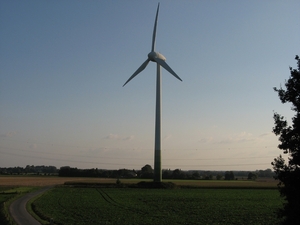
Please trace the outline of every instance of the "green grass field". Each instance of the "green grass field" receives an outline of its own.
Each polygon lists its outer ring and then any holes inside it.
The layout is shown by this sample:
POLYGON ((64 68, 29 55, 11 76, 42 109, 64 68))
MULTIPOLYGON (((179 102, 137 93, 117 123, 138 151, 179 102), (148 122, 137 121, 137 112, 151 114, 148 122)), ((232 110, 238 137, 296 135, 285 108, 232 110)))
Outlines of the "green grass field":
POLYGON ((10 203, 15 199, 20 196, 26 193, 36 190, 38 188, 28 187, 14 187, 4 186, 6 187, 0 186, 0 224, 3 225, 14 224, 12 221, 12 219, 10 217, 8 208, 10 203))
MULTIPOLYGON (((263 179, 255 181, 249 180, 233 180, 227 181, 229 180, 184 180, 176 179, 172 180, 164 179, 163 182, 171 182, 179 186, 188 186, 198 188, 239 188, 237 189, 243 188, 250 189, 248 188, 269 189, 277 189, 278 182, 273 179, 266 178, 268 179, 263 179)), ((101 184, 105 183, 110 184, 115 184, 117 179, 113 179, 86 179, 71 181, 66 181, 65 184, 101 184)), ((148 182, 153 180, 147 179, 139 179, 133 178, 135 179, 120 179, 122 184, 135 184, 143 181, 148 182)))
POLYGON ((33 202, 32 206, 35 212, 41 217, 47 220, 53 218, 55 224, 73 225, 94 224, 149 224, 153 225, 168 224, 236 224, 268 224, 273 225, 278 222, 274 213, 276 209, 282 206, 282 200, 279 196, 278 190, 274 189, 240 189, 236 188, 230 189, 210 189, 206 188, 188 189, 147 189, 125 188, 87 188, 56 187, 43 195, 33 202))
POLYGON ((6 202, 7 202, 11 199, 17 195, 17 191, 13 190, 13 188, 9 187, 0 187, 0 224, 7 225, 9 224, 9 219, 7 206, 6 202))

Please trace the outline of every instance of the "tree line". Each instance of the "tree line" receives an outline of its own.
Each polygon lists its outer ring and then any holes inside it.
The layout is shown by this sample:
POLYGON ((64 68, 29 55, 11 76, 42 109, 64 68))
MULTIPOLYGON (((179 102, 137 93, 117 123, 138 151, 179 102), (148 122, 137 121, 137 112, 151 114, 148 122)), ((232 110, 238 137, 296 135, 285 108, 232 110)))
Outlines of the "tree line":
MULTIPOLYGON (((215 171, 193 170, 189 170, 187 171, 179 169, 172 170, 170 169, 163 169, 162 172, 162 178, 165 179, 195 179, 210 180, 214 179, 219 180, 223 179, 227 180, 244 179, 249 179, 254 180, 260 177, 262 177, 273 178, 275 174, 271 169, 251 171, 215 171)), ((139 176, 142 178, 153 178, 153 170, 151 166, 148 164, 141 168, 139 176)))
MULTIPOLYGON (((153 169, 148 163, 139 170, 129 169, 125 169, 111 170, 94 168, 88 169, 80 169, 76 167, 64 166, 59 168, 59 169, 54 166, 40 166, 28 165, 24 168, 25 167, 8 167, 0 168, 0 175, 30 175, 28 174, 36 175, 57 175, 63 177, 90 177, 113 178, 140 178, 153 179, 153 169)), ((225 179, 223 180, 245 179, 249 179, 254 180, 260 177, 266 177, 270 178, 274 177, 274 173, 271 169, 251 171, 215 171, 193 170, 187 170, 189 171, 178 169, 173 170, 169 169, 162 169, 162 179, 195 179, 210 180, 214 179, 218 180, 225 179)))
POLYGON ((0 166, 0 174, 3 175, 21 175, 34 174, 38 175, 43 174, 58 174, 58 170, 59 171, 55 166, 48 166, 40 165, 42 166, 27 165, 24 169, 24 167, 3 167, 1 168, 0 166))

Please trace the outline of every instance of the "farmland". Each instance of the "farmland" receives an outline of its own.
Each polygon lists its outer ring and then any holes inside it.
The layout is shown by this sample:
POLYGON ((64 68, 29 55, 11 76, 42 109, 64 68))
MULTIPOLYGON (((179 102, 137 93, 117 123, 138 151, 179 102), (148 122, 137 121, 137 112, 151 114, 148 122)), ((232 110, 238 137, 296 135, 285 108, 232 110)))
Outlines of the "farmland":
MULTIPOLYGON (((116 183, 116 178, 96 178, 74 177, 68 177, 46 176, 0 176, 0 187, 21 187, 19 186, 28 187, 41 187, 46 186, 61 185, 67 182, 70 183, 74 182, 93 183, 116 183)), ((178 185, 188 185, 197 187, 218 188, 218 187, 222 188, 272 188, 276 189, 277 181, 268 178, 266 179, 261 179, 256 181, 240 180, 233 181, 229 181, 221 180, 223 181, 211 180, 163 180, 166 182, 172 182, 178 185)), ((147 181, 147 179, 120 179, 122 183, 130 184, 131 183, 136 183, 142 181, 147 181)))
POLYGON ((276 224, 277 220, 274 211, 283 204, 276 189, 216 189, 200 188, 162 189, 111 188, 93 187, 95 188, 71 187, 61 186, 53 189, 42 196, 33 202, 32 207, 41 218, 48 220, 53 217, 55 224, 75 224, 79 225, 84 224, 163 224, 272 224, 276 224))
POLYGON ((116 179, 111 179, 91 178, 70 177, 44 176, 0 176, 0 186, 4 186, 15 187, 24 186, 29 187, 27 186, 39 187, 56 185, 63 184, 66 182, 81 182, 79 181, 86 182, 112 182, 112 183, 116 181, 116 179))
MULTIPOLYGON (((54 224, 61 225, 75 224, 79 225, 84 224, 163 224, 276 224, 277 220, 274 211, 281 206, 283 201, 279 196, 275 181, 270 179, 254 181, 240 180, 231 181, 203 180, 164 180, 183 187, 175 189, 114 188, 108 187, 116 184, 116 179, 90 178, 75 178, 48 176, 0 176, 0 186, 3 196, 2 202, 18 193, 32 190, 36 187, 49 186, 56 186, 35 200, 31 201, 31 205, 37 215, 45 220, 41 224, 50 224, 46 222, 53 218, 54 224), (6 194, 12 191, 12 195, 6 194), (78 186, 73 184, 82 184, 78 186)), ((145 180, 137 179, 120 179, 121 183, 126 186, 145 180)))

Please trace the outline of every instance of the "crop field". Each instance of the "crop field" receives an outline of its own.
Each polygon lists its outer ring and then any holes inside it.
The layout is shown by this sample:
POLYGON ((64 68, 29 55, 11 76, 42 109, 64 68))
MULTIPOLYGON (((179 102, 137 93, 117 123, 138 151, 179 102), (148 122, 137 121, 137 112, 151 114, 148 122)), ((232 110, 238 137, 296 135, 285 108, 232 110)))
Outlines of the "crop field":
POLYGON ((74 225, 93 224, 145 224, 157 225, 164 224, 220 224, 224 225, 229 224, 254 224, 273 225, 278 222, 274 213, 276 209, 282 205, 282 201, 276 189, 239 189, 235 188, 231 189, 207 189, 209 188, 191 189, 186 188, 176 189, 150 189, 124 188, 76 187, 60 186, 52 189, 33 202, 32 206, 35 212, 42 218, 46 220, 53 218, 55 224, 74 225))

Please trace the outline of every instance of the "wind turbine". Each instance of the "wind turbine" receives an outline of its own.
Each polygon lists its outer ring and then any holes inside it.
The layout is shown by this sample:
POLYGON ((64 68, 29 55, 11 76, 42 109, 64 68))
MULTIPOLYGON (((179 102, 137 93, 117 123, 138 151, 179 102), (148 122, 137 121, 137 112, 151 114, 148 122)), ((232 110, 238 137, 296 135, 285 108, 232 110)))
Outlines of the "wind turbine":
POLYGON ((162 182, 161 157, 161 66, 165 69, 175 77, 181 81, 182 81, 180 77, 173 71, 165 61, 167 59, 163 55, 155 51, 155 46, 156 32, 158 16, 159 8, 159 2, 158 4, 152 38, 152 46, 151 51, 148 55, 148 57, 146 60, 133 74, 125 83, 123 87, 132 79, 145 69, 150 61, 156 62, 157 66, 157 70, 156 93, 156 104, 155 127, 155 131, 154 162, 154 182, 162 182))

